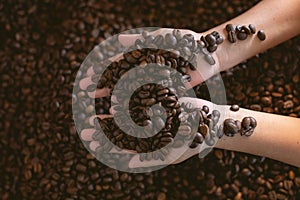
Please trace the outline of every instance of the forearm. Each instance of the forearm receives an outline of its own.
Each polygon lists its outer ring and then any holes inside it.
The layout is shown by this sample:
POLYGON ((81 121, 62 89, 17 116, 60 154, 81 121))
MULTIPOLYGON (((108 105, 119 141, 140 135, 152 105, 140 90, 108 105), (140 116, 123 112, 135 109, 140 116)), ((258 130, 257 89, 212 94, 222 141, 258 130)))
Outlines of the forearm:
POLYGON ((253 116, 257 121, 257 126, 252 136, 248 137, 237 135, 233 138, 225 137, 219 140, 216 146, 220 148, 225 149, 249 153, 251 154, 263 156, 284 162, 293 165, 300 167, 300 119, 284 116, 253 111, 246 109, 241 109, 237 112, 233 112, 229 111, 229 107, 226 105, 228 112, 226 116, 236 119, 240 120, 246 116, 253 116))
POLYGON ((204 33, 205 34, 210 33, 213 31, 218 31, 225 39, 216 52, 216 56, 218 57, 220 64, 220 69, 225 70, 259 53, 277 45, 299 34, 300 32, 300 0, 265 0, 262 1, 252 8, 239 16, 204 33), (249 36, 245 41, 238 41, 235 43, 229 43, 227 34, 225 27, 228 23, 244 25, 254 24, 257 30, 263 29, 267 35, 266 40, 262 41, 259 40, 256 35, 249 36))

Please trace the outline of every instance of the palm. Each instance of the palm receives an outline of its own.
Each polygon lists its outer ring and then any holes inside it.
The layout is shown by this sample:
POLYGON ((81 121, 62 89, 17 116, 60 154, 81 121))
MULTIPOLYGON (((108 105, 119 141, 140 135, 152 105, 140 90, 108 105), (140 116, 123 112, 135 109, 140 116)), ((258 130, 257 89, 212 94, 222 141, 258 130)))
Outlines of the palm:
MULTIPOLYGON (((204 81, 209 78, 213 75, 218 71, 219 62, 215 55, 213 55, 214 63, 209 63, 205 57, 206 53, 201 52, 194 55, 194 62, 195 70, 187 69, 186 73, 190 75, 191 80, 186 87, 191 87, 196 85, 204 81)), ((189 144, 185 144, 182 148, 171 149, 169 154, 164 161, 158 161, 158 160, 148 163, 146 162, 141 165, 145 166, 151 166, 181 162, 202 150, 205 149, 204 146, 200 146, 194 149, 190 149, 186 148, 189 144)), ((81 133, 81 138, 86 141, 90 141, 90 149, 95 151, 100 144, 93 141, 93 136, 95 129, 84 129, 81 133)), ((143 36, 139 34, 133 35, 120 35, 119 40, 124 46, 129 47, 133 45, 135 41, 142 38, 143 36)), ((92 77, 95 73, 91 67, 87 74, 88 76, 81 81, 80 84, 81 89, 85 90, 92 82, 92 77)), ((94 92, 89 92, 89 96, 98 98, 110 95, 110 88, 102 88, 97 90, 94 92)), ((160 35, 165 36, 168 34, 173 32, 173 29, 159 29, 151 33, 151 35, 156 36, 160 35)), ((181 30, 183 35, 188 34, 192 35, 196 41, 200 39, 200 35, 192 31, 188 30, 181 30)), ((134 156, 130 162, 131 167, 140 166, 140 163, 137 156, 134 156)), ((112 61, 118 61, 124 58, 121 54, 109 59, 112 61)), ((114 113, 113 109, 111 109, 111 115, 99 115, 96 117, 103 118, 111 117, 114 113)), ((118 153, 133 153, 135 152, 122 151, 118 153)), ((93 125, 93 118, 90 119, 90 124, 93 125)), ((204 102, 198 99, 198 103, 202 104, 204 102)), ((212 106, 211 102, 206 102, 204 103, 212 106)))

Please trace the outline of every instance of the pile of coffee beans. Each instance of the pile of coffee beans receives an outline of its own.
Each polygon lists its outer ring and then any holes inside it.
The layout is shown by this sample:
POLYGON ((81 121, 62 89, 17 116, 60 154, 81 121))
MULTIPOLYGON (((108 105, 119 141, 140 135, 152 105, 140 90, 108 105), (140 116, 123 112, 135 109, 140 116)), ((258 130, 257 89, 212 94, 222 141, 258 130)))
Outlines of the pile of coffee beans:
POLYGON ((217 50, 218 45, 220 45, 224 40, 222 36, 216 31, 211 32, 213 33, 208 34, 204 37, 205 36, 201 36, 201 40, 205 45, 208 51, 212 53, 213 52, 217 50))
MULTIPOLYGON (((132 0, 106 1, 32 1, 19 0, 0 2, 0 58, 0 82, 1 86, 0 99, 0 148, 1 152, 0 165, 0 199, 160 199, 260 199, 297 199, 300 195, 300 169, 295 167, 269 159, 237 152, 216 149, 201 160, 196 156, 178 165, 172 165, 155 172, 139 174, 126 173, 111 169, 99 162, 87 151, 75 130, 72 117, 72 97, 73 84, 79 67, 91 49, 109 36, 134 27, 154 26, 184 28, 200 32, 222 23, 252 7, 257 1, 230 1, 226 0, 200 1, 155 1, 147 0, 140 4, 132 0)), ((244 62, 228 71, 221 74, 226 88, 228 104, 237 104, 244 108, 294 117, 300 117, 299 58, 299 36, 244 62)), ((95 100, 97 111, 107 114, 111 106, 110 97, 95 100)), ((210 100, 207 86, 203 84, 194 88, 198 97, 210 100)), ((120 50, 113 45, 100 55, 106 57, 120 50)), ((78 95, 73 95, 75 101, 78 95)), ((285 129, 284 134, 290 133, 285 129)))
MULTIPOLYGON (((249 26, 243 25, 238 25, 234 26, 233 24, 227 24, 225 28, 227 32, 229 42, 234 43, 238 40, 245 40, 249 36, 256 33, 256 29, 255 25, 251 24, 247 25, 249 26)), ((259 30, 257 33, 257 37, 262 41, 266 39, 266 36, 264 30, 259 30)))
POLYGON ((255 118, 251 117, 244 117, 241 123, 239 120, 235 120, 230 118, 225 120, 224 123, 224 134, 227 136, 232 137, 236 134, 240 133, 241 135, 250 136, 253 134, 254 130, 257 125, 255 118))

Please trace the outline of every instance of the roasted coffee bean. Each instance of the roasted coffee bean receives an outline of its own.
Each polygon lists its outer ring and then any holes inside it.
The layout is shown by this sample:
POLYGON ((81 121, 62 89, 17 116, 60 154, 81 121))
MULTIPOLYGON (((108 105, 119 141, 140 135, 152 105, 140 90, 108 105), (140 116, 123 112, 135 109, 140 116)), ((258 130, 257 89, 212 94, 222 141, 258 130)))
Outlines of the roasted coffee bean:
POLYGON ((243 117, 242 124, 242 128, 241 135, 250 136, 253 134, 254 130, 257 125, 257 124, 256 120, 252 117, 245 117, 244 119, 243 117))
POLYGON ((259 30, 257 34, 257 37, 262 41, 266 39, 266 35, 264 31, 265 30, 259 30))
POLYGON ((222 36, 218 36, 216 40, 216 44, 219 45, 222 43, 223 43, 224 40, 222 36))
POLYGON ((229 42, 234 43, 236 42, 237 38, 236 33, 233 31, 229 31, 228 36, 228 38, 229 42))
POLYGON ((216 63, 215 60, 212 55, 208 54, 204 56, 205 59, 208 64, 213 65, 216 63))
POLYGON ((209 132, 209 127, 205 124, 200 124, 198 130, 205 138, 206 136, 209 132))
POLYGON ((240 132, 240 129, 239 124, 236 123, 238 122, 230 118, 228 119, 226 119, 223 124, 223 131, 226 136, 232 137, 236 134, 240 132))
POLYGON ((218 45, 215 43, 214 45, 210 46, 207 47, 207 50, 211 53, 217 50, 218 45))
POLYGON ((242 29, 240 30, 248 35, 252 34, 251 33, 251 31, 247 26, 243 26, 240 28, 242 29))
POLYGON ((249 24, 249 26, 248 26, 252 34, 255 34, 256 32, 256 28, 253 24, 249 24))
POLYGON ((167 33, 166 36, 165 35, 167 45, 170 45, 170 47, 174 47, 176 45, 177 41, 175 36, 169 33, 167 33))
POLYGON ((207 115, 209 112, 209 107, 205 105, 204 106, 203 104, 202 109, 207 115))
POLYGON ((211 146, 215 145, 215 143, 214 139, 210 137, 206 137, 205 139, 205 143, 209 146, 211 146))
POLYGON ((214 46, 216 43, 216 38, 211 34, 209 34, 205 36, 205 42, 206 40, 209 45, 210 46, 214 46))
POLYGON ((224 134, 223 129, 223 125, 220 125, 217 132, 217 136, 219 139, 223 137, 224 134))
POLYGON ((235 112, 239 110, 239 106, 237 104, 233 104, 232 106, 231 104, 230 110, 235 112))
POLYGON ((237 25, 235 28, 235 29, 237 32, 241 32, 242 30, 242 25, 237 25))
POLYGON ((238 32, 237 37, 237 39, 242 40, 248 39, 247 38, 247 33, 243 32, 238 32))
POLYGON ((204 140, 203 135, 201 133, 197 132, 194 138, 193 142, 200 144, 202 144, 204 140))
POLYGON ((217 110, 213 110, 212 112, 212 116, 215 117, 220 118, 220 112, 217 110))
POLYGON ((195 142, 193 142, 188 146, 193 149, 197 147, 199 144, 195 142))
POLYGON ((231 31, 235 31, 235 28, 233 24, 227 24, 226 27, 225 27, 228 33, 231 31))

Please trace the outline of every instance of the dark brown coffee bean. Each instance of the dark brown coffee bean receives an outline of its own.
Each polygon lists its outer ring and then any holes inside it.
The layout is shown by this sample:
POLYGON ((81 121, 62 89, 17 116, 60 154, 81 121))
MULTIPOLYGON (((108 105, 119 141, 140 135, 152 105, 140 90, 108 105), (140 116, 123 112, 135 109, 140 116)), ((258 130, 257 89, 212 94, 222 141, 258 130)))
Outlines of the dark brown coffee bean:
POLYGON ((205 36, 205 39, 209 45, 210 46, 212 46, 216 44, 216 38, 211 34, 209 34, 205 36))
POLYGON ((240 131, 239 127, 236 125, 236 121, 230 118, 228 119, 226 119, 223 124, 223 131, 226 136, 232 137, 240 131))
POLYGON ((235 29, 237 32, 241 32, 242 30, 242 25, 237 25, 235 29))
POLYGON ((248 129, 250 127, 251 123, 251 118, 250 117, 247 117, 243 118, 242 122, 242 126, 244 129, 248 129))
POLYGON ((197 147, 198 147, 199 144, 195 142, 193 142, 188 146, 192 149, 193 149, 197 147))
POLYGON ((232 106, 231 104, 230 110, 235 112, 239 110, 239 106, 237 104, 233 104, 232 106))
POLYGON ((205 137, 206 137, 206 136, 209 132, 209 127, 205 124, 200 124, 199 127, 198 131, 205 137))
POLYGON ((203 104, 202 109, 207 115, 209 112, 209 107, 205 105, 204 106, 203 104))
POLYGON ((255 34, 256 32, 256 28, 253 24, 249 24, 249 26, 248 26, 252 34, 255 34))
POLYGON ((231 31, 234 31, 235 29, 234 25, 232 24, 227 24, 226 27, 225 27, 228 33, 231 31))
POLYGON ((241 29, 241 31, 247 34, 248 35, 252 34, 251 33, 250 29, 246 26, 242 26, 241 29))
POLYGON ((215 43, 214 45, 210 46, 207 47, 207 50, 211 53, 217 50, 218 45, 215 43))
POLYGON ((264 31, 263 30, 259 30, 257 34, 258 38, 262 41, 266 39, 266 35, 264 31))
POLYGON ((204 137, 201 135, 203 134, 201 134, 198 132, 197 132, 193 141, 194 142, 200 144, 202 144, 204 140, 204 137))
POLYGON ((237 38, 236 33, 233 31, 229 31, 228 36, 228 38, 229 42, 234 43, 236 42, 237 38))
POLYGON ((223 43, 224 40, 222 36, 218 36, 220 37, 217 37, 216 42, 217 45, 221 45, 219 44, 223 43))
POLYGON ((247 39, 247 33, 243 32, 238 32, 237 37, 239 40, 243 40, 247 39))

